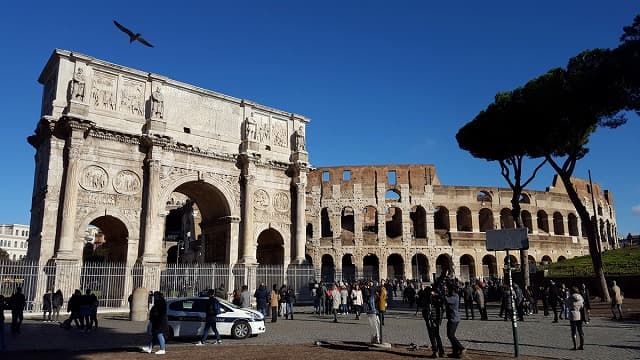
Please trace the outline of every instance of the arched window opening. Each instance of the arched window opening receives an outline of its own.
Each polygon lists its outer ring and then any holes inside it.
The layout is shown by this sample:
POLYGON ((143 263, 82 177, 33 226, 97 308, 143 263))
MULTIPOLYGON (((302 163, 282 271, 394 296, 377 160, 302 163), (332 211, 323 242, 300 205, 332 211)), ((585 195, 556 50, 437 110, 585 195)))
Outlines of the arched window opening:
POLYGON ((477 200, 480 204, 481 202, 481 206, 484 206, 492 202, 492 197, 489 192, 485 191, 479 191, 477 194, 477 200))
POLYGON ((335 266, 334 261, 332 256, 328 254, 324 254, 321 259, 321 281, 329 283, 335 283, 335 266))
POLYGON ((564 235, 564 222, 562 214, 558 212, 554 212, 553 216, 554 234, 559 235, 564 235))
POLYGON ((398 191, 394 189, 389 189, 391 190, 387 190, 385 194, 385 200, 388 201, 394 201, 399 202, 401 201, 401 197, 399 192, 398 191))
POLYGON ((500 223, 501 229, 510 229, 515 228, 515 224, 514 219, 511 212, 511 209, 505 208, 503 208, 500 213, 500 223))
POLYGON ((461 281, 468 282, 473 282, 476 278, 475 263, 475 259, 470 254, 466 254, 460 257, 460 272, 459 276, 461 281))
POLYGON ((569 235, 572 236, 577 236, 579 235, 578 230, 578 220, 575 214, 569 212, 568 217, 568 225, 569 235))
POLYGON ((306 228, 306 236, 307 240, 309 240, 313 238, 313 225, 311 223, 307 223, 306 228))
POLYGON ((471 212, 469 208, 465 207, 460 207, 457 211, 456 215, 457 229, 459 231, 465 231, 469 232, 472 231, 472 223, 471 212))
POLYGON ((412 257, 411 263, 412 267, 412 278, 419 281, 430 281, 430 272, 429 265, 427 257, 423 254, 418 253, 412 257))
POLYGON ((426 238, 426 213, 425 209, 421 206, 415 206, 410 213, 411 225, 411 233, 414 238, 426 238))
POLYGON ((539 210, 537 213, 537 224, 538 230, 544 232, 549 233, 549 226, 548 217, 547 213, 543 210, 539 210))
POLYGON ((489 230, 493 230, 494 228, 494 223, 493 214, 491 210, 486 208, 484 208, 480 210, 479 215, 479 224, 480 232, 485 232, 489 230))
POLYGON ((342 280, 349 283, 353 283, 356 279, 356 268, 354 256, 351 254, 345 254, 342 259, 342 280))
POLYGON ((544 255, 541 260, 542 265, 547 265, 552 263, 552 260, 550 256, 546 255, 544 255))
POLYGON ((519 202, 521 204, 530 204, 531 200, 529 195, 525 193, 523 193, 520 195, 519 202))
POLYGON ((440 274, 444 271, 448 270, 453 273, 453 266, 452 268, 453 263, 451 257, 447 254, 442 254, 437 257, 436 262, 436 276, 440 276, 440 274))
POLYGON ((532 219, 531 213, 529 211, 523 210, 521 213, 521 218, 524 226, 528 229, 528 233, 530 234, 533 232, 532 219))
POLYGON ((399 280, 404 279, 404 261, 401 255, 397 254, 391 254, 387 260, 387 277, 390 279, 397 279, 399 280))
POLYGON ((397 238, 402 236, 402 212, 400 208, 395 207, 387 208, 387 213, 385 217, 386 229, 386 233, 387 237, 392 239, 397 238))
POLYGON ((434 224, 435 230, 449 230, 450 228, 449 211, 446 207, 442 206, 440 206, 435 209, 434 220, 434 224))
POLYGON ((363 275, 364 279, 375 281, 380 281, 379 272, 379 266, 380 266, 378 257, 374 254, 367 254, 363 259, 363 275))
POLYGON ((328 209, 324 207, 321 211, 321 237, 325 238, 326 237, 333 237, 333 233, 332 231, 330 218, 328 209))

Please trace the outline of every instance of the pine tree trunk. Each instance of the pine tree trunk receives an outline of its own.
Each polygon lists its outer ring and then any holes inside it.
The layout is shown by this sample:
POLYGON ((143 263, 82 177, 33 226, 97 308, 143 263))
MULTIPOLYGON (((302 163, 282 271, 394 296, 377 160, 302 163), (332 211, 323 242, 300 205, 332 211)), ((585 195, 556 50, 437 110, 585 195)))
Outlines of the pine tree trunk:
POLYGON ((589 247, 589 253, 592 259, 592 263, 595 276, 599 280, 601 299, 606 302, 610 302, 610 298, 606 280, 603 269, 602 259, 598 244, 596 234, 594 230, 593 223, 586 208, 582 202, 573 185, 568 174, 559 174, 561 179, 566 189, 570 199, 576 209, 581 220, 584 223, 593 225, 583 227, 586 231, 589 247))
MULTIPOLYGON (((521 208, 519 204, 519 199, 521 195, 521 190, 516 192, 514 188, 513 197, 511 201, 512 205, 512 216, 514 220, 516 228, 525 228, 521 217, 521 208)), ((529 262, 528 261, 528 250, 519 250, 522 276, 523 283, 525 289, 530 286, 529 262)))

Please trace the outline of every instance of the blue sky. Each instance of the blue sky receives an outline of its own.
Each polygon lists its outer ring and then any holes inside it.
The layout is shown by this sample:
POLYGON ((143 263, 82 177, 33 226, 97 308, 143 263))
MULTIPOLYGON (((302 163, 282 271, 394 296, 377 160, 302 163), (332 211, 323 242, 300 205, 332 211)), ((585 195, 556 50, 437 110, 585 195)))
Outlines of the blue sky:
MULTIPOLYGON (((0 95, 4 127, 0 149, 4 171, 0 181, 0 195, 4 201, 0 211, 0 223, 28 223, 35 153, 26 140, 38 121, 42 88, 36 80, 54 48, 79 52, 118 64, 164 75, 188 83, 312 118, 307 130, 307 144, 313 166, 406 163, 434 163, 443 185, 481 185, 507 187, 496 164, 474 158, 458 148, 455 133, 491 102, 496 92, 510 90, 553 67, 566 65, 568 58, 587 48, 617 46, 622 27, 629 24, 640 10, 639 1, 452 1, 252 1, 196 1, 12 2, 3 5, 0 13, 1 79, 0 95), (111 22, 115 19, 138 32, 156 46, 151 49, 132 43, 111 22)), ((640 233, 640 149, 638 142, 640 123, 634 116, 629 124, 615 130, 600 130, 592 136, 589 155, 579 163, 574 175, 586 178, 590 168, 594 180, 613 192, 620 234, 640 233)), ((554 173, 547 167, 529 187, 540 191, 550 185, 554 173)))

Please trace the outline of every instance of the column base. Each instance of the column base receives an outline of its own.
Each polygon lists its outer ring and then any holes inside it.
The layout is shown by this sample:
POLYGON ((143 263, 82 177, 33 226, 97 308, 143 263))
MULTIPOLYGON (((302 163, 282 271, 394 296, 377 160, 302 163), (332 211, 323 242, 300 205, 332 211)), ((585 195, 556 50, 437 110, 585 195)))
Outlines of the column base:
POLYGON ((55 256, 55 261, 73 262, 81 260, 75 256, 71 251, 58 251, 55 256))

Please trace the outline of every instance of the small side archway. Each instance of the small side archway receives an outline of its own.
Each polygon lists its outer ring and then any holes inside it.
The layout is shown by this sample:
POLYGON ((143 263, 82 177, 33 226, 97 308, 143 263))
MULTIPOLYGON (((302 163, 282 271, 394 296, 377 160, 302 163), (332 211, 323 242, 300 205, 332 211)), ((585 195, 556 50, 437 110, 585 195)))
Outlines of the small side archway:
POLYGON ((379 259, 376 254, 367 254, 363 259, 363 277, 368 280, 378 281, 380 280, 379 273, 379 268, 380 264, 379 259))
POLYGON ((395 253, 390 255, 387 259, 387 277, 390 279, 404 279, 404 260, 400 254, 395 253))
POLYGON ((320 268, 321 276, 321 281, 329 283, 335 283, 335 265, 333 257, 329 254, 324 254, 321 258, 321 270, 320 268))
POLYGON ((257 240, 256 259, 260 265, 284 265, 284 240, 280 233, 274 229, 266 229, 260 233, 257 240))

